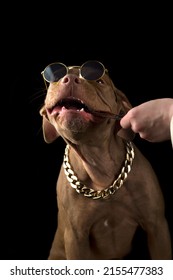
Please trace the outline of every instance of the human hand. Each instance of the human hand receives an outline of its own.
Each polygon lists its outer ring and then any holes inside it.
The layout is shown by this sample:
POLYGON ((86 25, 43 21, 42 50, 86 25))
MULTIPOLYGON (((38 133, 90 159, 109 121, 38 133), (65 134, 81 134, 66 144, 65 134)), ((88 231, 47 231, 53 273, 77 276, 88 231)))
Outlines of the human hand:
POLYGON ((171 119, 173 115, 173 99, 169 98, 164 98, 160 99, 151 100, 133 108, 121 119, 120 124, 122 128, 127 129, 131 128, 135 133, 139 133, 140 137, 148 141, 153 142, 161 142, 167 140, 171 138, 170 129, 170 125, 171 119))

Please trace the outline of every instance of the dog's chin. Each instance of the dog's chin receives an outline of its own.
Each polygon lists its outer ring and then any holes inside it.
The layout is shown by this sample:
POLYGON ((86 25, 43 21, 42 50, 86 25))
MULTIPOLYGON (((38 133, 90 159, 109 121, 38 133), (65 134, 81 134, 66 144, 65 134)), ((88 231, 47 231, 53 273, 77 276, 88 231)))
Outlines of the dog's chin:
POLYGON ((59 135, 68 141, 72 143, 77 143, 78 141, 82 141, 86 139, 89 135, 91 136, 95 133, 96 125, 99 122, 104 121, 99 118, 94 116, 91 114, 84 111, 68 110, 66 110, 57 115, 55 121, 56 119, 56 124, 57 130, 59 135))
POLYGON ((95 122, 97 121, 93 115, 84 111, 71 110, 68 110, 64 111, 59 114, 57 119, 58 125, 63 130, 65 130, 76 134, 86 132, 88 128, 89 127, 95 122))

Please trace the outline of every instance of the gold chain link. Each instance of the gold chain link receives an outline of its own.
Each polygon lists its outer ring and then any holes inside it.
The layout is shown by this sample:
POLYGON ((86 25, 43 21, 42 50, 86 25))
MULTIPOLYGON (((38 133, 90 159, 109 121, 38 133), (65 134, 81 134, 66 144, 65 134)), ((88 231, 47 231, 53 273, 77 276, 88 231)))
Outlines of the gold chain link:
POLYGON ((131 141, 127 141, 126 144, 126 158, 124 164, 124 165, 121 170, 121 172, 117 178, 113 183, 112 185, 107 188, 103 190, 94 190, 81 183, 76 175, 72 169, 72 168, 69 161, 69 145, 66 145, 63 164, 65 174, 71 186, 71 187, 75 189, 77 193, 81 193, 85 196, 89 198, 95 199, 106 198, 110 195, 114 195, 117 190, 121 188, 124 182, 127 178, 128 173, 132 170, 131 169, 134 157, 134 149, 131 141))

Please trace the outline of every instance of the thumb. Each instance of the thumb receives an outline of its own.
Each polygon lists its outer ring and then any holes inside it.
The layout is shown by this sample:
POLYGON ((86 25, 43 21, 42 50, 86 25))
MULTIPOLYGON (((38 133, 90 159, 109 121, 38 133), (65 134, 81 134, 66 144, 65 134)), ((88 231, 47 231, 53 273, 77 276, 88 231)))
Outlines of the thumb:
POLYGON ((121 118, 120 123, 121 127, 125 129, 131 128, 131 124, 128 112, 126 115, 121 118))

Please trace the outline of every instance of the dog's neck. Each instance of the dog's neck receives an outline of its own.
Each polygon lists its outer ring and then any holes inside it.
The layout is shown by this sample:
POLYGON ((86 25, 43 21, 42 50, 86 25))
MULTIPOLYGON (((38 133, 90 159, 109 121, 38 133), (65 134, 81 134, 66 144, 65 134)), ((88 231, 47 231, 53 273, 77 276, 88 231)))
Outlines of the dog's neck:
POLYGON ((89 184, 92 188, 100 190, 101 189, 109 186, 114 181, 115 177, 119 175, 122 165, 125 159, 126 150, 124 141, 121 137, 113 136, 110 138, 98 141, 98 139, 89 144, 90 143, 84 143, 76 145, 72 144, 70 149, 69 158, 72 166, 75 172, 78 176, 80 180, 89 184))

